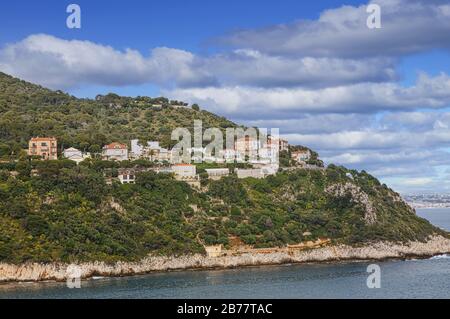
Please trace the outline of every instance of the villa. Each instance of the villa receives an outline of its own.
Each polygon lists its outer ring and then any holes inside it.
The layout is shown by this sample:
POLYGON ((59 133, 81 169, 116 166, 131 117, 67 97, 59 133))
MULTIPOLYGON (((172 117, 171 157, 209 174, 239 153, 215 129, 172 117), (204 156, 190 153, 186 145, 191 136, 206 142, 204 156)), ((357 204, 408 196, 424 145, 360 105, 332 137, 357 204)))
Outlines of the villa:
POLYGON ((208 178, 213 180, 217 180, 225 176, 228 176, 230 172, 231 171, 227 168, 215 168, 213 169, 205 169, 208 175, 208 178))
POLYGON ((57 139, 53 137, 36 137, 30 139, 29 143, 28 154, 30 156, 38 156, 45 160, 58 160, 57 151, 57 139))
POLYGON ((175 164, 171 166, 172 170, 173 174, 174 173, 176 177, 185 178, 196 177, 196 167, 195 165, 187 164, 175 164))
POLYGON ((158 141, 150 141, 146 143, 148 144, 144 146, 138 142, 140 141, 136 139, 131 140, 131 151, 130 156, 134 159, 142 158, 154 161, 162 162, 171 160, 171 152, 167 149, 160 146, 158 141))
POLYGON ((288 141, 283 139, 271 136, 269 136, 268 139, 267 143, 264 145, 267 147, 274 148, 278 148, 280 152, 283 151, 288 151, 289 147, 289 145, 288 141))
POLYGON ((261 179, 259 178, 264 178, 264 174, 262 169, 260 168, 258 169, 236 169, 235 171, 239 179, 247 178, 249 177, 256 178, 261 179))
POLYGON ((198 174, 196 174, 196 166, 194 165, 189 164, 185 164, 179 163, 181 164, 175 164, 171 166, 172 173, 174 173, 175 177, 176 180, 185 182, 191 186, 193 187, 200 188, 200 179, 198 174))
POLYGON ((299 163, 303 163, 307 161, 311 158, 311 154, 310 150, 306 149, 304 150, 293 151, 291 154, 291 158, 295 161, 299 163))
POLYGON ((128 160, 128 147, 126 144, 122 144, 117 142, 113 142, 113 143, 107 145, 103 147, 102 156, 103 160, 112 160, 121 161, 128 160))
POLYGON ((86 153, 87 154, 84 154, 79 150, 75 148, 71 147, 71 148, 66 149, 63 151, 63 155, 65 159, 71 160, 77 163, 77 165, 85 159, 90 157, 90 154, 86 153))
POLYGON ((134 169, 119 169, 118 173, 118 177, 119 181, 123 184, 134 184, 135 182, 136 174, 136 170, 134 169))

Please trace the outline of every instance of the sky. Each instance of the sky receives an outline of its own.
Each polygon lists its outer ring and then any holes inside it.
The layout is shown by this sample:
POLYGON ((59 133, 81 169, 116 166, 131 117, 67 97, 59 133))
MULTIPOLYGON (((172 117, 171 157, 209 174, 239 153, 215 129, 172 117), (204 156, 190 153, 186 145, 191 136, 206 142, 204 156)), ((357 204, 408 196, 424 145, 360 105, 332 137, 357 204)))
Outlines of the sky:
POLYGON ((162 96, 199 104, 203 108, 243 124, 268 128, 278 128, 291 144, 305 145, 319 152, 326 163, 333 163, 360 170, 364 169, 401 193, 449 193, 450 186, 450 0, 300 1, 296 0, 270 1, 238 0, 216 1, 197 0, 191 1, 117 1, 44 0, 0 3, 0 71, 54 89, 61 89, 79 97, 93 97, 111 92, 129 96, 162 96), (71 29, 66 26, 67 6, 73 2, 81 7, 81 29, 71 29), (367 28, 368 4, 377 4, 381 9, 381 29, 367 28))

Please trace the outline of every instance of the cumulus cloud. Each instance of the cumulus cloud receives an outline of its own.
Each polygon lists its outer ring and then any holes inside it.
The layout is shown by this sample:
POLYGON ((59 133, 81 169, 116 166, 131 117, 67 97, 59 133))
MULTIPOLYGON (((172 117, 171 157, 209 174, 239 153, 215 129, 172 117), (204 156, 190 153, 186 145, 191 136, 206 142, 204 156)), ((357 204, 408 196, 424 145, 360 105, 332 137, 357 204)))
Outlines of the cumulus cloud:
POLYGON ((282 24, 258 29, 242 30, 221 38, 223 43, 242 48, 254 49, 274 55, 313 56, 350 57, 398 56, 420 52, 436 48, 449 48, 450 42, 450 5, 446 1, 390 0, 378 0, 373 2, 381 6, 382 14, 382 29, 371 29, 367 28, 366 22, 369 15, 366 11, 367 5, 355 6, 344 6, 322 12, 318 20, 303 20, 287 24, 282 24))
POLYGON ((362 131, 344 131, 328 134, 286 134, 285 136, 296 143, 313 146, 320 149, 347 150, 376 149, 392 149, 401 150, 409 147, 416 148, 420 148, 444 147, 450 144, 450 130, 432 130, 424 132, 392 131, 386 131, 371 129, 362 131))
POLYGON ((359 130, 371 127, 374 119, 374 116, 370 114, 302 114, 298 116, 293 116, 287 119, 269 119, 249 120, 243 121, 246 125, 251 127, 274 128, 279 128, 283 134, 326 134, 344 131, 351 127, 354 130, 359 129, 359 130))
POLYGON ((130 49, 121 52, 111 47, 87 41, 66 40, 43 34, 29 36, 20 42, 8 45, 0 51, 0 70, 30 81, 54 88, 62 89, 75 87, 81 84, 91 84, 117 86, 152 83, 168 87, 196 87, 234 85, 245 85, 261 87, 281 87, 292 86, 323 87, 362 82, 378 82, 391 81, 397 78, 394 59, 386 58, 371 58, 360 60, 309 57, 301 58, 276 57, 249 50, 241 50, 204 57, 197 56, 187 51, 163 47, 153 49, 148 56, 143 56, 140 52, 130 49))
POLYGON ((182 84, 190 83, 194 85, 207 83, 212 80, 207 75, 194 71, 196 60, 194 55, 186 51, 167 48, 156 48, 152 50, 149 56, 145 57, 137 51, 130 49, 119 51, 109 46, 100 45, 89 41, 66 40, 43 34, 32 35, 17 43, 8 45, 0 51, 0 70, 27 80, 53 88, 64 89, 76 87, 83 84, 93 84, 113 86, 121 86, 148 83, 167 84, 175 78, 182 84))
POLYGON ((450 103, 450 77, 445 74, 433 77, 422 74, 415 85, 410 87, 404 87, 396 83, 360 83, 352 85, 316 89, 294 88, 262 88, 237 86, 229 87, 217 87, 177 89, 166 93, 179 99, 184 99, 207 105, 214 111, 243 118, 259 116, 261 118, 267 117, 288 118, 295 114, 307 112, 325 113, 329 112, 342 113, 372 113, 384 110, 411 111, 421 108, 427 108, 436 109, 448 107, 450 103))
POLYGON ((365 82, 383 82, 396 80, 398 77, 395 70, 395 59, 388 58, 347 59, 311 57, 299 57, 301 58, 268 55, 254 50, 236 50, 230 53, 220 54, 202 59, 201 65, 197 65, 203 72, 207 72, 214 76, 221 86, 240 85, 268 88, 273 87, 293 87, 297 86, 308 87, 325 87, 365 82))

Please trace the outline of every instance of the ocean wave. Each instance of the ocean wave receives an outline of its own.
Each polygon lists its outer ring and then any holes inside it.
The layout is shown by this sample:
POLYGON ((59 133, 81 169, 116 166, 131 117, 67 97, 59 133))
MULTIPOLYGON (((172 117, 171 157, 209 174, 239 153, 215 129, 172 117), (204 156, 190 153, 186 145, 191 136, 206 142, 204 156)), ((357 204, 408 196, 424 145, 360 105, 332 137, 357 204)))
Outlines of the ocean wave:
POLYGON ((430 258, 431 260, 442 259, 450 259, 450 255, 448 254, 442 254, 444 255, 440 255, 434 256, 430 258))

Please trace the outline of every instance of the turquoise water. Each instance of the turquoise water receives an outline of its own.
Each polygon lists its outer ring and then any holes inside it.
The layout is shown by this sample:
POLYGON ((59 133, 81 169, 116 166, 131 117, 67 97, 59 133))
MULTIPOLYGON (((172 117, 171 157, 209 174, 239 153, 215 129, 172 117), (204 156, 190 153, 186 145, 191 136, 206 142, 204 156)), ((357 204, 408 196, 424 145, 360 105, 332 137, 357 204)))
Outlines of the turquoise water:
MULTIPOLYGON (((152 274, 141 276, 122 278, 102 278, 82 282, 82 289, 68 289, 64 283, 29 283, 0 285, 0 298, 222 298, 226 299, 243 298, 450 298, 450 256, 440 256, 424 260, 390 261, 377 263, 381 269, 381 289, 368 289, 366 283, 368 274, 366 270, 369 263, 363 262, 328 264, 289 265, 214 271, 192 271, 152 274)), ((421 210, 417 213, 438 226, 450 230, 450 209, 434 209, 432 210, 421 210)))

